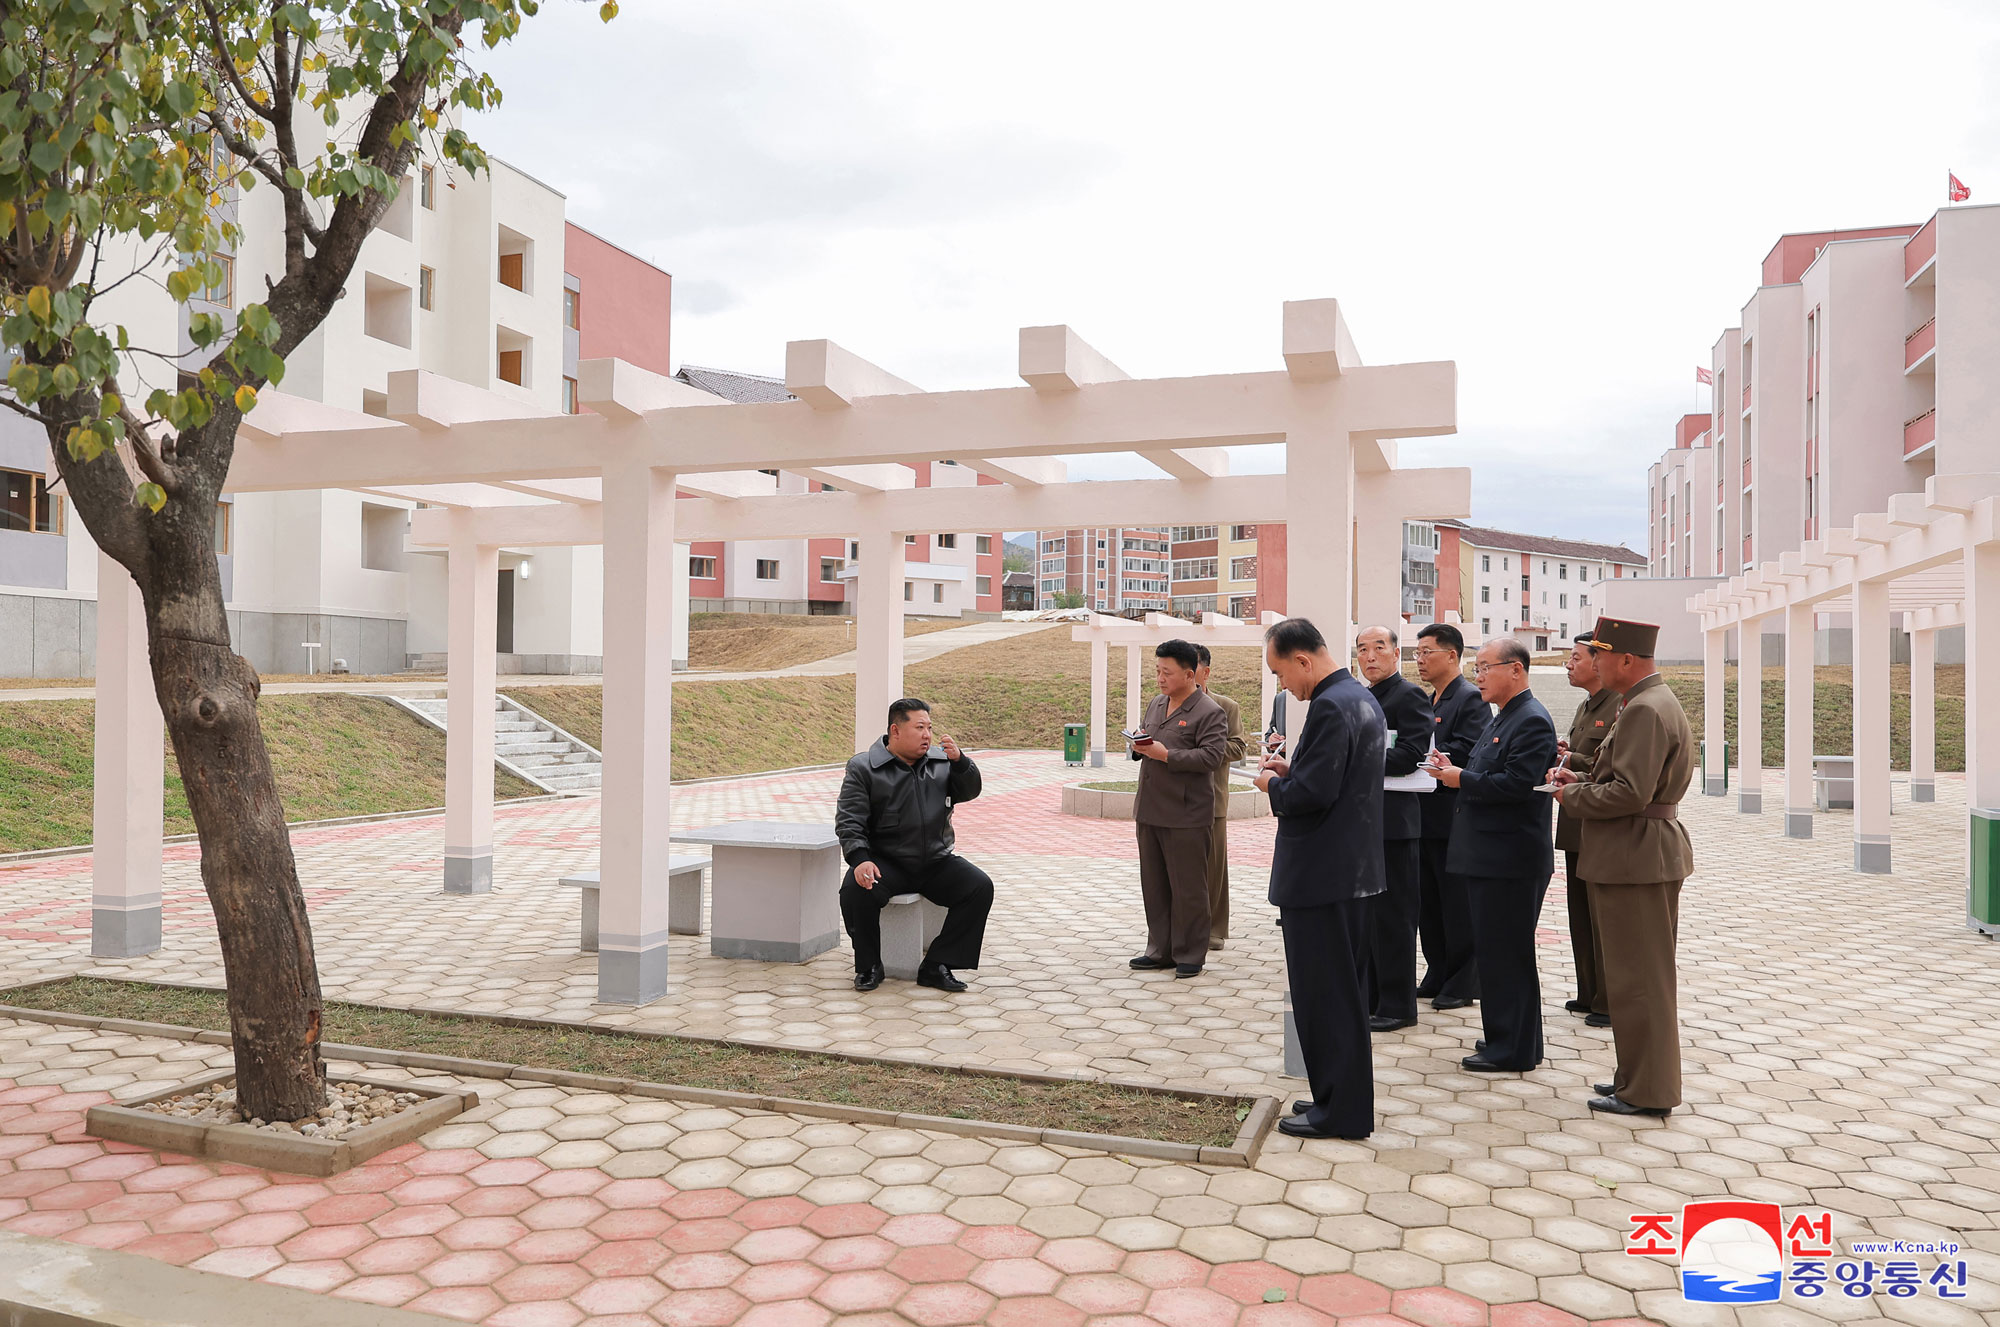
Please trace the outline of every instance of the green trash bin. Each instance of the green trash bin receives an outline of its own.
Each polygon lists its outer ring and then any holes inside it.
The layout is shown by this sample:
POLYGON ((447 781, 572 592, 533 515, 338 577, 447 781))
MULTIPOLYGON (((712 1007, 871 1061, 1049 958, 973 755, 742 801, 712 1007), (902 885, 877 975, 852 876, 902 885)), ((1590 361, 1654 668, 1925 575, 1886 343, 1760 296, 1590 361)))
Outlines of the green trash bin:
POLYGON ((1086 763, 1086 737, 1087 725, 1082 723, 1070 723, 1064 725, 1063 736, 1063 750, 1066 765, 1080 766, 1086 763))
MULTIPOLYGON (((1723 742, 1722 784, 1722 790, 1725 795, 1729 788, 1729 762, 1731 751, 1731 744, 1727 741, 1723 742)), ((1705 738, 1699 742, 1700 760, 1702 779, 1702 791, 1706 792, 1708 772, 1708 756, 1705 738)))

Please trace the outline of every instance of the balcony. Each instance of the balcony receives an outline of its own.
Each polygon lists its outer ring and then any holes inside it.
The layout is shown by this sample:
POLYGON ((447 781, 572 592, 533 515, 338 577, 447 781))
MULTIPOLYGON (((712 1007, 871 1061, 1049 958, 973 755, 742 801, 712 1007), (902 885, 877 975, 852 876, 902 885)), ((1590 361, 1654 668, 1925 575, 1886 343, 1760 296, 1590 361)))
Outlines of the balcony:
POLYGON ((1903 431, 1904 457, 1910 458, 1933 446, 1936 439, 1935 407, 1906 422, 1903 431))
POLYGON ((1742 487, 1748 489, 1753 482, 1752 471, 1752 461, 1747 457, 1742 464, 1742 487))
POLYGON ((1906 373, 1916 369, 1930 360, 1936 349, 1936 339, 1935 318, 1931 318, 1905 338, 1905 365, 1906 373))
POLYGON ((1751 536, 1745 536, 1742 540, 1742 560, 1745 567, 1752 565, 1753 559, 1753 541, 1751 536))
POLYGON ((1906 286, 1914 282, 1935 261, 1937 249, 1937 218, 1935 214, 1919 231, 1906 242, 1904 260, 1906 280, 1906 286))
POLYGON ((1752 399, 1752 385, 1746 382, 1741 393, 1741 410, 1746 413, 1751 409, 1752 399))

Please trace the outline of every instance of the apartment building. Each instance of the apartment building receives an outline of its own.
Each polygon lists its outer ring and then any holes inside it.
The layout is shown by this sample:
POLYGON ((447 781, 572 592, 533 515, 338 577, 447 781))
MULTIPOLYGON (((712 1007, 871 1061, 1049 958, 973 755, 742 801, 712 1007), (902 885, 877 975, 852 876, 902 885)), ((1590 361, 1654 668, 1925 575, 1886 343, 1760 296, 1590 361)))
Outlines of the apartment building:
POLYGON ((1037 603, 1043 609, 1061 607, 1057 596, 1076 596, 1075 605, 1112 615, 1136 617, 1148 612, 1167 612, 1171 606, 1171 546, 1168 527, 1043 530, 1037 532, 1037 603))
POLYGON ((1169 531, 1170 611, 1177 616, 1194 619, 1204 612, 1215 612, 1251 621, 1257 616, 1257 583, 1258 525, 1172 526, 1169 531))
MULTIPOLYGON (((1683 600, 1707 585, 1781 557, 1866 513, 1883 511, 1894 493, 1920 492, 1931 475, 1991 471, 2000 460, 2000 405, 1989 386, 2000 343, 2000 207, 1944 207, 1923 223, 1785 235, 1766 253, 1755 292, 1710 349, 1713 411, 1681 421, 1671 447, 1648 474, 1649 558, 1657 576, 1676 578, 1622 611, 1660 613, 1679 653, 1700 645, 1683 600)), ((1823 662, 1844 662, 1852 645, 1844 617, 1821 615, 1818 647, 1823 662)), ((1960 648, 1954 628, 1939 638, 1941 660, 1960 648)), ((1775 633, 1764 640, 1767 661, 1776 647, 1775 633)))
POLYGON ((1437 523, 1451 535, 1457 581, 1454 597, 1469 639, 1481 640, 1510 634, 1533 651, 1568 650, 1576 633, 1590 628, 1604 608, 1600 583, 1644 575, 1647 563, 1643 555, 1622 546, 1528 534, 1454 522, 1437 523))

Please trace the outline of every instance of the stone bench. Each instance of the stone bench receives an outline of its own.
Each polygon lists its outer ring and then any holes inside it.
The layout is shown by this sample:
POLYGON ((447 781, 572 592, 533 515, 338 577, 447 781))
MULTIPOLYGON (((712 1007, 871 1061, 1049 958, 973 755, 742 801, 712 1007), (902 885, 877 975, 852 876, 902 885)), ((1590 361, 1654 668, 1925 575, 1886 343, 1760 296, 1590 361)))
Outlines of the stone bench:
POLYGON ((846 867, 832 825, 753 821, 726 823, 673 835, 675 843, 704 844, 713 847, 709 952, 716 957, 799 963, 835 947, 840 938, 839 887, 846 867))
POLYGON ((881 956, 884 972, 889 978, 914 982, 920 964, 930 945, 941 931, 948 910, 916 893, 893 895, 881 913, 881 956))
MULTIPOLYGON (((703 878, 709 863, 707 859, 691 856, 670 857, 668 883, 668 929, 671 934, 701 935, 703 903, 703 878)), ((582 898, 580 946, 581 952, 597 952, 599 947, 599 907, 600 873, 595 870, 562 877, 560 885, 580 889, 582 898)))
POLYGON ((1814 776, 1815 798, 1819 810, 1854 809, 1854 757, 1847 756, 1815 755, 1814 760, 1814 776))

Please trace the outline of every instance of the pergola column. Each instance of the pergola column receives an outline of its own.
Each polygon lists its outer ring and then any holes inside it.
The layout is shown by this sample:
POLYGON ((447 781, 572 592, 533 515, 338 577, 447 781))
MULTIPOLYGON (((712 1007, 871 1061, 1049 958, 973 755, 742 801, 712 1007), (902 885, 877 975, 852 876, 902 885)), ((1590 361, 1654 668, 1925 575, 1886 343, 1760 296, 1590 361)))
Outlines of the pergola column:
POLYGON ((1106 713, 1108 706, 1108 642, 1093 639, 1090 643, 1091 669, 1091 692, 1089 729, 1090 761, 1091 767, 1102 767, 1105 763, 1106 733, 1106 713))
POLYGON ((1739 764, 1739 814, 1761 814, 1762 764, 1762 680, 1762 619, 1746 619, 1739 624, 1739 659, 1737 669, 1737 756, 1739 764))
POLYGON ((1136 644, 1126 647, 1125 723, 1127 730, 1137 731, 1142 716, 1141 697, 1142 691, 1141 672, 1142 647, 1136 644))
POLYGON ((1354 483, 1351 443, 1345 428, 1336 421, 1334 426, 1290 434, 1286 447, 1288 505, 1287 518, 1287 603, 1290 616, 1308 618, 1321 630, 1337 660, 1346 656, 1352 637, 1354 483))
POLYGON ((1911 802, 1930 803, 1936 800, 1935 758, 1936 736, 1935 664, 1936 650, 1936 629, 1910 630, 1910 773, 1911 802))
POLYGON ((127 958, 152 953, 160 948, 164 769, 163 721, 150 671, 148 639, 141 595, 125 567, 101 552, 98 561, 93 799, 92 957, 127 958))
POLYGON ((1704 632, 1704 659, 1703 790, 1705 796, 1721 797, 1726 794, 1727 777, 1725 704, 1726 700, 1726 628, 1715 628, 1704 632))
POLYGON ((1857 581, 1853 594, 1854 657, 1852 696, 1855 813, 1854 822, 1854 869, 1869 873, 1888 873, 1891 854, 1889 583, 1885 580, 1857 581))
POLYGON ((889 705, 903 696, 905 544, 902 534, 882 527, 862 534, 857 580, 856 665, 854 742, 856 752, 866 751, 885 733, 889 705))
MULTIPOLYGON (((1404 538, 1401 513, 1364 504, 1356 510, 1355 555, 1356 586, 1355 617, 1360 626, 1384 626, 1401 634, 1401 593, 1404 538)), ((1352 647, 1352 641, 1332 642, 1337 659, 1352 647)))
POLYGON ((1785 681, 1784 706, 1785 794, 1786 814, 1784 830, 1785 837, 1804 839, 1813 837, 1813 800, 1814 751, 1813 712, 1815 611, 1810 603, 1789 605, 1785 612, 1785 681))
POLYGON ((2000 933, 2000 694, 1993 688, 1976 685, 1974 679, 2000 671, 2000 543, 1971 544, 1966 548, 1964 582, 1966 783, 1970 826, 1968 913, 1972 927, 1990 935, 2000 933))
POLYGON ((483 894, 491 891, 494 836, 494 772, 498 547, 460 539, 448 547, 446 829, 442 886, 447 894, 483 894))
POLYGON ((629 464, 606 471, 602 496, 606 567, 604 601, 603 770, 598 1000, 605 1003, 644 1004, 666 994, 668 983, 668 933, 675 488, 671 471, 629 464))

